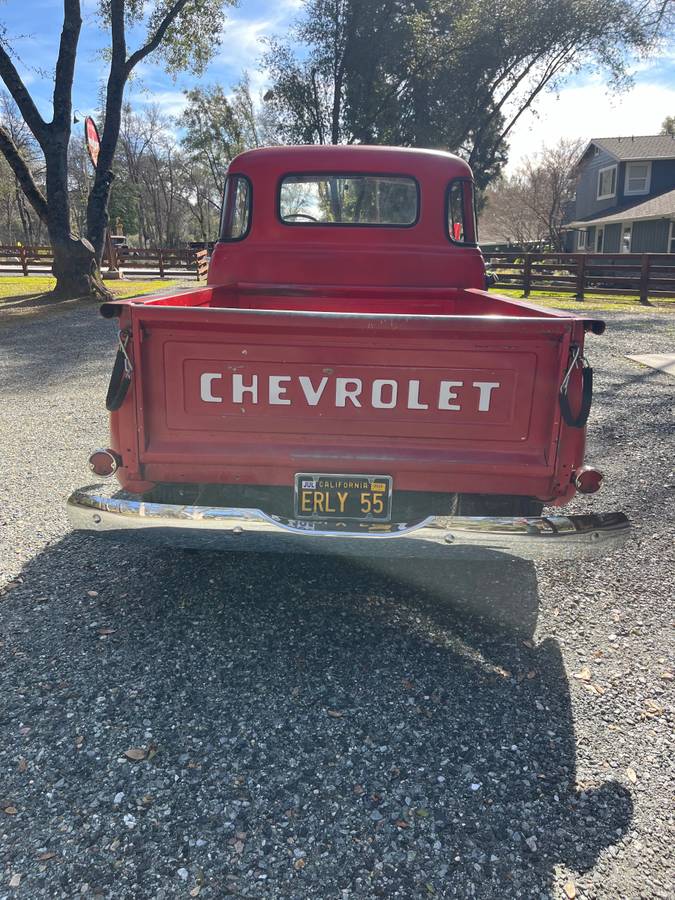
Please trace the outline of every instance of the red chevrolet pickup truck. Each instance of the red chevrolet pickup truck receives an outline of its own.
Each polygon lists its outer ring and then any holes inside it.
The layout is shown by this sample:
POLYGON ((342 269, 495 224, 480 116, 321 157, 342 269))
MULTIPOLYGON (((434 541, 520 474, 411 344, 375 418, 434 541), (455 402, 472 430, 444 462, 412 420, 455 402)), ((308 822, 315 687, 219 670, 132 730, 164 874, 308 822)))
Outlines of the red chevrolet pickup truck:
POLYGON ((486 292, 486 269, 477 241, 471 168, 446 152, 363 146, 259 148, 233 160, 226 181, 220 236, 211 257, 207 287, 103 304, 101 313, 119 322, 118 348, 107 400, 111 416, 110 447, 91 453, 90 468, 101 477, 116 475, 122 490, 95 485, 74 492, 67 503, 74 528, 189 546, 240 549, 350 550, 358 553, 447 554, 455 547, 477 546, 529 558, 604 550, 621 544, 630 527, 622 513, 583 515, 542 514, 543 506, 562 507, 578 491, 591 493, 600 487, 601 473, 584 464, 585 426, 591 402, 592 372, 584 356, 584 335, 603 333, 603 321, 539 307, 486 292))

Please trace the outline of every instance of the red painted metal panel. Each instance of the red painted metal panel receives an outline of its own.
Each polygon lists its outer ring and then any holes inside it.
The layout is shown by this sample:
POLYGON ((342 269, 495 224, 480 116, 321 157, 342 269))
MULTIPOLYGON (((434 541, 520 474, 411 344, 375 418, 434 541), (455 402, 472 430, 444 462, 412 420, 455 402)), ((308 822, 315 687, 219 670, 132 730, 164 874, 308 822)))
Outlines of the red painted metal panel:
POLYGON ((527 319, 503 317, 350 316, 250 312, 245 310, 165 308, 140 304, 133 307, 132 324, 143 390, 136 394, 141 477, 148 481, 204 481, 290 485, 295 471, 314 470, 391 474, 399 490, 483 490, 488 479, 497 492, 553 494, 557 462, 557 392, 572 333, 580 324, 573 318, 527 319))

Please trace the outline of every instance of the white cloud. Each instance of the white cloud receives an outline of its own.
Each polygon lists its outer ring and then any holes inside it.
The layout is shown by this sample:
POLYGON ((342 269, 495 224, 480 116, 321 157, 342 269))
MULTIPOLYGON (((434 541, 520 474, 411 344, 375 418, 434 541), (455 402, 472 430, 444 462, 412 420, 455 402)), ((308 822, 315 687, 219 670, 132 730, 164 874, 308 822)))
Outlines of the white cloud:
POLYGON ((218 61, 226 66, 241 70, 257 68, 260 56, 264 49, 262 39, 283 35, 295 19, 304 0, 278 0, 272 11, 264 17, 251 19, 239 14, 228 14, 222 33, 222 47, 218 55, 218 61))
POLYGON ((176 90, 174 91, 154 91, 143 94, 138 94, 134 101, 137 103, 142 103, 149 106, 157 106, 163 115, 171 117, 177 117, 187 107, 187 99, 182 91, 176 90))
POLYGON ((608 93, 606 86, 598 81, 561 90, 558 95, 548 94, 541 97, 535 114, 526 112, 510 136, 509 170, 513 170, 524 157, 536 153, 545 145, 550 146, 562 138, 589 140, 594 137, 601 137, 658 134, 664 118, 675 111, 675 84, 671 87, 664 84, 641 82, 630 90, 620 94, 608 93))
POLYGON ((270 19, 265 19, 250 21, 228 17, 223 29, 223 44, 218 56, 218 61, 222 64, 235 69, 242 69, 257 66, 257 62, 263 48, 260 39, 271 35, 274 29, 275 22, 270 19))

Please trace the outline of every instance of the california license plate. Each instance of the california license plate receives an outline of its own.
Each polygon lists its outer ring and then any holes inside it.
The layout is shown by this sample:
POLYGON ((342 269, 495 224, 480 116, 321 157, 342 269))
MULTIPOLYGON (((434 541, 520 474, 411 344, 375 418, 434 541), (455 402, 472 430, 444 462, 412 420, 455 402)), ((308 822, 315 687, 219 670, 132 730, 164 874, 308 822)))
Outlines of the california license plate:
POLYGON ((392 476, 315 474, 296 474, 295 479, 295 518, 316 520, 337 519, 376 522, 389 522, 391 517, 392 483, 392 476))

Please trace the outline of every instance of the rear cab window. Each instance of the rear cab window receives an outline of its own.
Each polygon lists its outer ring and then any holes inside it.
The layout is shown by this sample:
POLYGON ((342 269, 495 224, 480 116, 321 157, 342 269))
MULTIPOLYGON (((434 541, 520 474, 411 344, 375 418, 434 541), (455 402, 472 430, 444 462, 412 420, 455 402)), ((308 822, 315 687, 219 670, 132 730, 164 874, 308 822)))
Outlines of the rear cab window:
POLYGON ((251 221, 252 191, 250 181, 246 176, 236 174, 227 177, 225 187, 220 240, 225 241, 232 241, 241 240, 246 237, 250 229, 251 221))
POLYGON ((453 243, 472 246, 477 244, 477 233, 473 182, 467 178, 460 178, 452 181, 448 186, 446 200, 447 235, 453 243))
POLYGON ((313 173, 309 174, 288 174, 281 179, 278 197, 278 215, 281 222, 287 225, 377 226, 410 227, 416 223, 419 215, 419 188, 416 180, 409 176, 397 175, 313 173))

